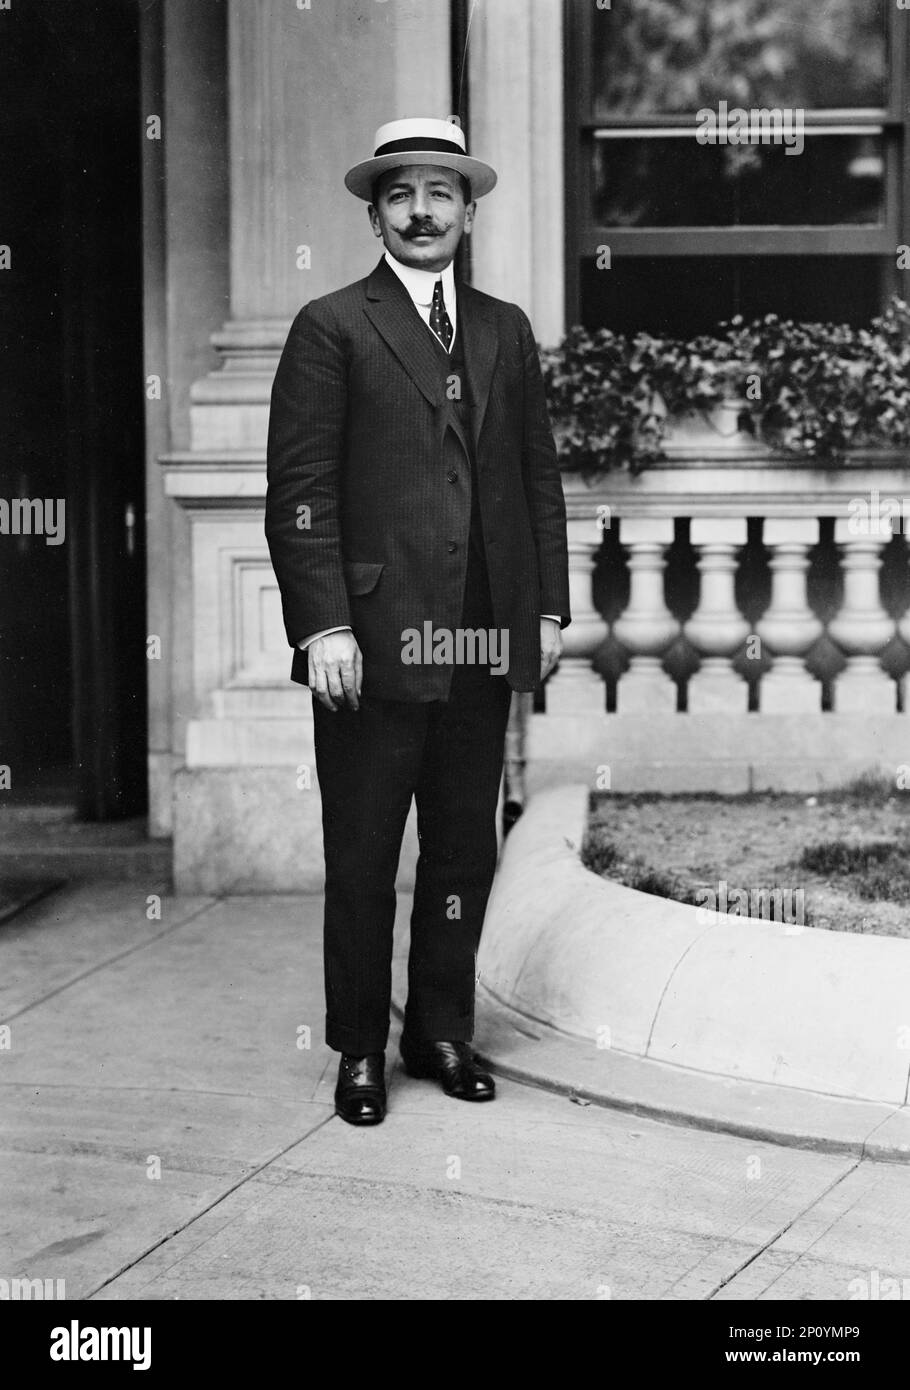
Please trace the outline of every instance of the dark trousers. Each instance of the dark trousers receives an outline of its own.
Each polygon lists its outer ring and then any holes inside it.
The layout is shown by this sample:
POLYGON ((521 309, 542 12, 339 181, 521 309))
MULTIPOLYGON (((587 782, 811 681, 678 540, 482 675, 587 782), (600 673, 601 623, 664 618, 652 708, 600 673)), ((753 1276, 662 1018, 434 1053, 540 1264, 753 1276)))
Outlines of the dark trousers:
POLYGON ((357 1055, 385 1050, 389 1031, 395 882, 404 828, 413 796, 417 803, 419 850, 412 915, 405 1027, 430 1040, 470 1041, 473 1031, 476 952, 497 858, 496 811, 511 690, 503 676, 490 675, 486 666, 455 666, 449 700, 424 703, 385 701, 363 696, 360 710, 331 712, 314 699, 315 752, 322 802, 326 884, 324 931, 327 1044, 335 1050, 357 1055))

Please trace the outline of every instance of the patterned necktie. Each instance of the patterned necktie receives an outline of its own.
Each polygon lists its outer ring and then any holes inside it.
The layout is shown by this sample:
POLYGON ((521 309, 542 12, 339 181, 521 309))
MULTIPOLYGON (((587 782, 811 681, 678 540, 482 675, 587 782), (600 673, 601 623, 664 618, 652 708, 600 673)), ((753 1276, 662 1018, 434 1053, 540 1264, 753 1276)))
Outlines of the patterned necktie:
POLYGON ((449 352, 454 335, 453 327, 446 310, 441 279, 435 282, 429 321, 430 326, 445 348, 449 352))

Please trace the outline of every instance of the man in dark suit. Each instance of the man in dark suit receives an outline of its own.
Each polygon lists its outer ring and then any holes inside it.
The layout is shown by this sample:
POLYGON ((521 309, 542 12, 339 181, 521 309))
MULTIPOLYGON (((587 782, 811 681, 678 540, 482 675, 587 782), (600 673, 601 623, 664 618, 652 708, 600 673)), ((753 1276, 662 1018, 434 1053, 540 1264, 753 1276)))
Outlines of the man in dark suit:
POLYGON ((377 132, 374 156, 348 172, 346 186, 369 204, 370 225, 387 250, 369 277, 307 304, 294 321, 277 370, 271 402, 265 527, 293 657, 291 677, 313 691, 315 750, 322 805, 326 882, 324 934, 328 1045, 341 1053, 335 1108, 350 1124, 376 1124, 386 1115, 384 1056, 389 1026, 394 887, 406 817, 416 798, 419 842, 401 1055, 408 1074, 439 1080, 447 1094, 466 1100, 492 1100, 495 1085, 471 1052, 477 946, 497 858, 496 812, 511 691, 532 691, 556 664, 569 611, 564 501, 532 329, 522 310, 455 281, 452 267, 458 244, 474 223, 475 200, 495 186, 494 170, 466 154, 462 129, 453 122, 417 119, 392 122, 377 132))

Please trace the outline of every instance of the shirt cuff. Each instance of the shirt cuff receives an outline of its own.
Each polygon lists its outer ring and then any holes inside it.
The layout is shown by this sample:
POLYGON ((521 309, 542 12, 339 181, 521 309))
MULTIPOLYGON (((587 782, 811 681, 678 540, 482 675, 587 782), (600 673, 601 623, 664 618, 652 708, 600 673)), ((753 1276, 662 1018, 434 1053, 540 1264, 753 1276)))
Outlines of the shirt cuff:
POLYGON ((561 623, 561 616, 547 613, 540 614, 540 618, 548 618, 554 621, 561 623))
POLYGON ((304 650, 314 641, 331 633, 343 631, 352 631, 351 627, 346 625, 321 630, 296 643, 299 649, 304 650))

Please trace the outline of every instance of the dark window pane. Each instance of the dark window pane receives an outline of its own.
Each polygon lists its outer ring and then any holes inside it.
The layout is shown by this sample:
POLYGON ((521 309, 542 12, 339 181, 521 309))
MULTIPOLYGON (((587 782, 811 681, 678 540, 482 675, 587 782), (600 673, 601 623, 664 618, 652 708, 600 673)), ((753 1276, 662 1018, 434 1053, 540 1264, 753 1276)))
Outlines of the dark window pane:
POLYGON ((884 164, 882 140, 878 136, 807 135, 802 153, 790 154, 780 144, 699 144, 693 134, 675 137, 596 139, 593 148, 593 219, 596 225, 624 227, 881 224, 884 214, 884 164))
POLYGON ((580 320, 589 329, 604 327, 623 334, 645 331, 684 339, 714 330, 719 322, 740 313, 747 321, 773 311, 783 318, 806 321, 832 321, 863 325, 881 310, 881 262, 875 257, 837 256, 771 256, 767 257, 616 257, 611 270, 598 270, 593 259, 581 260, 580 320))
POLYGON ((610 116, 692 112, 725 99, 733 106, 800 107, 807 109, 878 107, 886 105, 885 0, 632 0, 619 0, 613 9, 597 9, 590 0, 574 0, 591 6, 593 81, 595 120, 607 120, 610 116))

